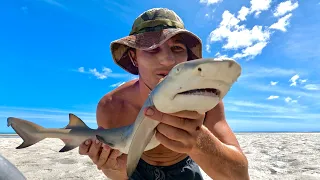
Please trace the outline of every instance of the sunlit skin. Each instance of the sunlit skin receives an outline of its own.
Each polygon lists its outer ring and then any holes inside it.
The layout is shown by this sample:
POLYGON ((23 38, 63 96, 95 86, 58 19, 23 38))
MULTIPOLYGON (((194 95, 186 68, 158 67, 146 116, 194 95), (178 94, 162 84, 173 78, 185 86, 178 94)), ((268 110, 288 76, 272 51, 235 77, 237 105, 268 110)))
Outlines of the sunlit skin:
POLYGON ((160 74, 167 74, 175 65, 188 60, 188 56, 186 47, 183 43, 182 40, 179 36, 175 36, 167 41, 167 42, 156 48, 151 50, 145 51, 142 50, 130 51, 130 53, 133 63, 138 67, 139 71, 139 77, 146 85, 152 89, 154 88, 162 77, 165 77, 160 74))
MULTIPOLYGON (((181 112, 173 114, 164 114, 152 108, 153 112, 150 118, 160 122, 157 128, 156 137, 160 141, 161 145, 149 151, 143 153, 141 158, 148 163, 152 165, 168 166, 177 163, 189 155, 208 175, 214 179, 248 179, 248 167, 247 160, 243 153, 235 136, 226 122, 223 103, 221 101, 217 106, 208 112, 206 116, 193 112, 181 112)), ((129 52, 133 63, 139 70, 139 80, 135 80, 128 82, 103 96, 99 102, 97 108, 97 123, 102 128, 113 128, 128 125, 133 123, 149 93, 156 86, 160 79, 166 75, 172 67, 181 62, 187 61, 188 55, 186 46, 182 43, 180 38, 177 36, 170 39, 156 49, 145 51, 136 49, 129 52)), ((79 147, 79 153, 83 155, 88 155, 91 159, 104 174, 112 179, 127 179, 126 172, 126 159, 127 155, 121 155, 118 150, 113 150, 100 142, 96 143, 90 143, 95 141, 90 140, 79 147)))

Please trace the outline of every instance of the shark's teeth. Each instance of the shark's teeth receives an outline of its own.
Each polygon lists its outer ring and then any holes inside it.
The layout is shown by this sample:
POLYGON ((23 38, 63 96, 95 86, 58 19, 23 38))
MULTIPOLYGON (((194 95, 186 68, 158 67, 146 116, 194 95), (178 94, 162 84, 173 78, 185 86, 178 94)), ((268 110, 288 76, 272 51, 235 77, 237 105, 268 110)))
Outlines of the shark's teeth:
POLYGON ((179 93, 177 94, 186 95, 193 95, 208 96, 215 96, 213 95, 219 96, 220 92, 219 90, 212 88, 208 88, 204 89, 197 89, 186 91, 179 93))

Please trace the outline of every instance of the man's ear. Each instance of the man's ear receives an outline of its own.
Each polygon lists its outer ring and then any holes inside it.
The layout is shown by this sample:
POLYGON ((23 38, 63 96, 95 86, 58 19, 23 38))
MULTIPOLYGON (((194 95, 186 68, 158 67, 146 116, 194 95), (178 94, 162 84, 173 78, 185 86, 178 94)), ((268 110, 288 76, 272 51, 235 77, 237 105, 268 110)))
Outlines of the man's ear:
POLYGON ((132 63, 136 68, 137 66, 136 55, 134 50, 130 49, 128 52, 128 56, 129 56, 132 63))

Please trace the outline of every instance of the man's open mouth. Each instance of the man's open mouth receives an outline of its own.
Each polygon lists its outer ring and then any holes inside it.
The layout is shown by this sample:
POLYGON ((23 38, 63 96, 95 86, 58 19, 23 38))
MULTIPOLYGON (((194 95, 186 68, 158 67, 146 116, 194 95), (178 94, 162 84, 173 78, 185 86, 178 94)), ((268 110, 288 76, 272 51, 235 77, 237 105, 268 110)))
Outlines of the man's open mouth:
POLYGON ((212 88, 205 88, 203 89, 195 89, 182 92, 181 92, 177 94, 184 95, 193 95, 208 96, 218 96, 220 95, 220 91, 216 89, 212 88))
POLYGON ((158 76, 163 77, 167 76, 167 73, 161 73, 157 74, 158 76))

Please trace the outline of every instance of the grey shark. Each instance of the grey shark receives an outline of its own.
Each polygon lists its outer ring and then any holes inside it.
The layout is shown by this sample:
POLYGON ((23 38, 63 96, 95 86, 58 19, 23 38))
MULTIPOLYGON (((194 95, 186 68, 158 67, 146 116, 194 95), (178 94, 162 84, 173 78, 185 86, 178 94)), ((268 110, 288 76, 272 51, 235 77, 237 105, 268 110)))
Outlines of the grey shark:
POLYGON ((64 128, 45 128, 32 122, 18 118, 10 117, 7 120, 8 126, 11 126, 19 136, 23 139, 23 143, 16 148, 19 149, 28 147, 46 138, 60 138, 66 145, 58 152, 64 152, 69 151, 77 147, 88 138, 95 137, 112 148, 117 149, 124 154, 128 154, 127 161, 127 173, 130 178, 135 169, 143 152, 155 148, 160 144, 155 137, 155 129, 159 122, 144 116, 144 108, 154 106, 160 111, 166 113, 171 113, 185 110, 196 111, 203 114, 216 106, 226 95, 241 74, 241 67, 237 62, 232 59, 225 58, 221 59, 206 58, 184 62, 176 65, 158 84, 150 93, 133 124, 119 128, 105 129, 91 129, 78 117, 70 112, 69 117, 69 124, 64 128))

